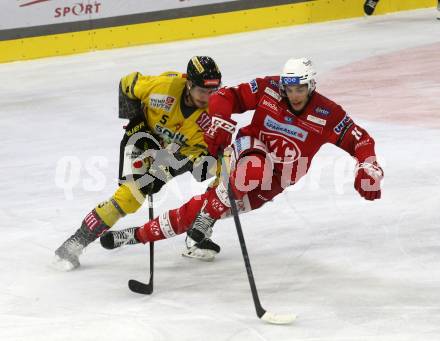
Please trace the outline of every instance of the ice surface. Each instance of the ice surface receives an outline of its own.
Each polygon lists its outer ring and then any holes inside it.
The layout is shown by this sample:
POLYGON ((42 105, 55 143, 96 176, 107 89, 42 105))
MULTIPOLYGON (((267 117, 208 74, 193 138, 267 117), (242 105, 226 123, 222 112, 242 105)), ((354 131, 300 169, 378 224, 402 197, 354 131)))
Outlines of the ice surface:
MULTIPOLYGON (((0 65, 0 204, 0 340, 304 340, 341 340, 432 341, 440 339, 440 193, 440 122, 440 26, 433 9, 384 16, 270 30, 208 39, 147 46, 0 65), (294 325, 281 327, 264 324, 256 318, 235 230, 231 220, 221 221, 216 226, 214 238, 222 247, 222 253, 211 263, 193 261, 179 256, 184 241, 182 236, 156 244, 155 293, 148 297, 141 297, 128 291, 127 279, 148 280, 148 248, 138 245, 111 252, 94 243, 81 258, 82 266, 77 272, 61 273, 50 268, 54 250, 78 227, 83 217, 94 205, 110 196, 116 188, 119 146, 123 122, 117 118, 117 86, 120 76, 136 70, 154 74, 170 69, 184 70, 188 58, 197 54, 209 54, 218 61, 228 85, 279 72, 286 59, 292 56, 311 56, 320 74, 318 90, 342 103, 353 118, 374 136, 386 176, 382 200, 372 203, 362 200, 352 187, 354 163, 349 156, 332 146, 325 146, 316 158, 309 175, 263 208, 241 217, 262 305, 274 313, 294 313, 300 315, 294 325), (60 186, 69 182, 72 188, 63 190, 60 186)), ((165 191, 155 198, 157 213, 178 206, 191 196, 202 191, 207 184, 196 184, 188 174, 168 183, 165 191)), ((148 220, 147 208, 119 222, 116 228, 140 224, 148 220)), ((239 118, 241 125, 249 120, 249 114, 239 118)))

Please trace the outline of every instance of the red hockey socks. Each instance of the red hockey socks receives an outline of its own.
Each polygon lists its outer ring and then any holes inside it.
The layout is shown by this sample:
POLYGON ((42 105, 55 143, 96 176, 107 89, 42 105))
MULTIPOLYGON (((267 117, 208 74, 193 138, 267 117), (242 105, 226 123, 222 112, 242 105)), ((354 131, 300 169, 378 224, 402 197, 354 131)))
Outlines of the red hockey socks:
POLYGON ((203 203, 206 198, 207 192, 202 195, 193 197, 185 204, 179 208, 168 211, 143 225, 138 229, 136 231, 135 235, 136 239, 143 243, 169 238, 187 231, 191 227, 196 216, 201 210, 203 203))
MULTIPOLYGON (((217 220, 230 209, 230 205, 227 188, 221 180, 216 187, 211 188, 202 195, 196 196, 192 198, 185 204, 179 208, 171 210, 148 222, 135 231, 135 235, 136 239, 143 243, 169 238, 187 231, 192 225, 197 216, 202 209, 206 213, 212 218, 217 220)), ((240 199, 249 191, 261 185, 267 170, 265 156, 258 154, 253 154, 245 157, 237 163, 237 167, 231 176, 235 198, 240 199)))

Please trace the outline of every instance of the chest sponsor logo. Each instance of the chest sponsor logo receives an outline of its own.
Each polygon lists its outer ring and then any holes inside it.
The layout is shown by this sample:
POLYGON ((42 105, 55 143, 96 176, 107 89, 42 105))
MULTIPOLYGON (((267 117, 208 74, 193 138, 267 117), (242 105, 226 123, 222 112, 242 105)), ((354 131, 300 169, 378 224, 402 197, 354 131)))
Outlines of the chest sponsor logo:
POLYGON ((308 132, 294 125, 281 123, 269 116, 266 116, 265 120, 264 121, 264 126, 268 129, 282 134, 287 136, 292 137, 303 142, 307 139, 308 132))
POLYGON ((331 111, 327 109, 320 107, 316 107, 315 109, 315 113, 325 116, 326 116, 330 115, 331 111))
POLYGON ((166 127, 156 124, 155 127, 155 131, 159 137, 160 136, 167 144, 174 142, 180 145, 184 145, 187 138, 182 134, 178 132, 175 132, 171 130, 166 127))
POLYGON ((167 95, 155 94, 154 94, 150 96, 149 105, 150 108, 154 108, 161 109, 167 112, 170 112, 173 105, 175 101, 175 98, 167 95))
POLYGON ((270 155, 274 163, 292 163, 298 160, 301 155, 301 152, 295 141, 292 140, 283 135, 276 133, 261 131, 259 137, 260 140, 266 145, 270 152, 270 155))
POLYGON ((258 91, 258 85, 256 80, 255 79, 250 82, 249 83, 251 90, 252 93, 257 93, 258 91))
POLYGON ((308 121, 324 126, 325 126, 327 121, 325 120, 312 115, 308 115, 307 118, 308 121))
POLYGON ((309 131, 316 132, 314 133, 322 134, 323 132, 323 127, 314 125, 306 121, 299 119, 297 119, 295 124, 299 125, 298 126, 303 128, 309 131))
POLYGON ((278 114, 278 110, 279 110, 277 103, 272 99, 265 95, 261 98, 259 105, 260 106, 274 114, 278 114))
POLYGON ((268 87, 266 87, 264 91, 264 92, 278 101, 278 102, 281 101, 282 98, 281 97, 277 92, 272 89, 268 87))
POLYGON ((351 121, 351 118, 347 115, 344 116, 344 117, 338 124, 334 129, 334 132, 339 135, 342 131, 345 126, 351 121))

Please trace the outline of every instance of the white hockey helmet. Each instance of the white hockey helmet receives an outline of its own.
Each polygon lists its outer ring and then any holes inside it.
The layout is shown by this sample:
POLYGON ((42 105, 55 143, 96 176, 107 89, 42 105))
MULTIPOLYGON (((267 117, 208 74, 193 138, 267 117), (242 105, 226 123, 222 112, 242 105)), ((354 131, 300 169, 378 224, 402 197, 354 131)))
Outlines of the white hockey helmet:
POLYGON ((286 92, 284 86, 288 85, 307 84, 308 86, 308 91, 309 95, 315 90, 316 86, 316 72, 313 67, 312 61, 308 58, 301 58, 297 59, 291 58, 285 64, 283 70, 281 74, 279 84, 282 93, 286 92))

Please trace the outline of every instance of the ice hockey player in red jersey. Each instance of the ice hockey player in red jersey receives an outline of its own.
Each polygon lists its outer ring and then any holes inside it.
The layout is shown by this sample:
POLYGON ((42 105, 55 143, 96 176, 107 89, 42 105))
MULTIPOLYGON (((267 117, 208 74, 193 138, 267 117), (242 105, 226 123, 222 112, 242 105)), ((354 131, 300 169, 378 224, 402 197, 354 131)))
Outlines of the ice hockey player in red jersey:
MULTIPOLYGON (((214 156, 221 154, 230 143, 235 124, 231 117, 232 113, 243 113, 249 110, 254 110, 251 123, 240 129, 232 146, 226 149, 231 149, 229 181, 241 212, 257 209, 280 193, 287 187, 294 184, 307 173, 313 158, 323 144, 332 143, 348 153, 357 160, 354 188, 366 200, 380 199, 381 195, 380 183, 383 176, 383 172, 376 159, 374 140, 363 128, 356 124, 340 105, 328 99, 316 91, 316 73, 309 58, 288 59, 280 76, 260 78, 229 88, 223 88, 210 97, 209 112, 212 117, 211 128, 204 134, 210 154, 214 156)), ((170 210, 141 226, 127 229, 127 235, 134 239, 129 244, 136 242, 146 243, 172 237, 186 231, 194 225, 201 229, 212 226, 213 222, 227 215, 230 210, 230 203, 227 192, 228 180, 219 179, 218 184, 203 194, 194 197, 181 207, 170 210)))

